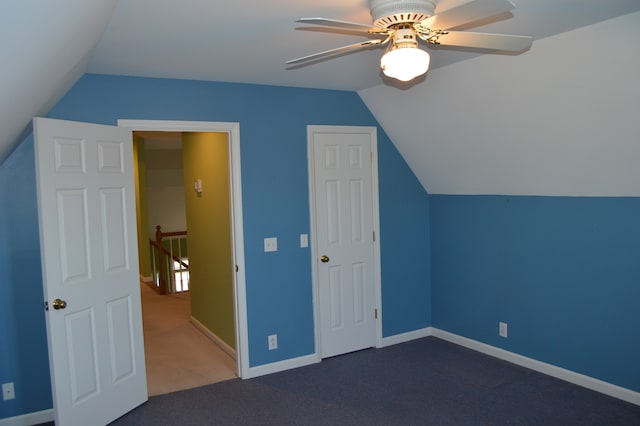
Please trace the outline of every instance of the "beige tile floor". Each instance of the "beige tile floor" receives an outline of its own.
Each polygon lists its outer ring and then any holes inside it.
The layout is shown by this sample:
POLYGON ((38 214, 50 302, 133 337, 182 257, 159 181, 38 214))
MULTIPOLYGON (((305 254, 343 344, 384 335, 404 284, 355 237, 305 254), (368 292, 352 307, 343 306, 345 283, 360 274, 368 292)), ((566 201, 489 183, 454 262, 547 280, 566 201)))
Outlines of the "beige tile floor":
POLYGON ((222 350, 196 328, 190 321, 190 305, 189 292, 162 296, 141 282, 142 306, 148 393, 151 396, 192 388, 231 379, 237 377, 235 360, 222 350))

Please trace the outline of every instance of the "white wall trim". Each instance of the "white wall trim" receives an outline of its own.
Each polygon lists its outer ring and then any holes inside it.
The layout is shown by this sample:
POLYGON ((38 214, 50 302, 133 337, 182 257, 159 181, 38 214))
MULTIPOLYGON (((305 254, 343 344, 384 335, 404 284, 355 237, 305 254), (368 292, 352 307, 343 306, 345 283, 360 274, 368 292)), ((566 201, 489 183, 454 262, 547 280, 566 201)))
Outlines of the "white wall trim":
POLYGON ((190 319, 193 325, 202 333, 215 344, 235 361, 236 359, 236 350, 229 345, 223 340, 199 321, 195 317, 191 316, 190 319))
POLYGON ((230 181, 232 198, 232 217, 233 261, 237 267, 237 271, 234 276, 234 299, 236 330, 236 359, 237 373, 239 377, 245 378, 245 370, 249 371, 249 354, 245 264, 244 251, 241 169, 240 140, 240 125, 236 122, 175 121, 165 120, 138 120, 118 119, 118 126, 140 131, 146 130, 188 132, 224 132, 228 134, 229 146, 230 181))
POLYGON ((530 369, 604 394, 629 402, 633 404, 640 405, 640 393, 588 376, 514 353, 483 343, 435 328, 433 328, 433 336, 450 342, 530 369))
POLYGON ((27 426, 50 422, 54 421, 54 409, 48 409, 42 411, 34 412, 18 416, 0 419, 0 426, 27 426))
POLYGON ((395 335, 382 338, 381 341, 381 345, 377 346, 377 348, 381 348, 398 344, 406 342, 425 337, 432 336, 433 332, 433 327, 427 327, 420 329, 416 330, 395 335))
POLYGON ((305 366, 321 362, 320 354, 312 354, 304 356, 285 360, 254 367, 250 367, 243 378, 244 379, 252 378, 274 373, 305 366))

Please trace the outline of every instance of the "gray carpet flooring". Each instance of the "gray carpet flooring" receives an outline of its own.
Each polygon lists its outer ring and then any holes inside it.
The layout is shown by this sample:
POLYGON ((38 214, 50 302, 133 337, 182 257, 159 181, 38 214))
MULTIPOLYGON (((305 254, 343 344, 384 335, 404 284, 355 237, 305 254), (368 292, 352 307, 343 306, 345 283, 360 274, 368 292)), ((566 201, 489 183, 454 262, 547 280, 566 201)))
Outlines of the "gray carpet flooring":
POLYGON ((189 390, 151 397, 148 402, 116 421, 115 425, 409 425, 640 425, 640 407, 467 349, 433 337, 429 337, 381 349, 371 349, 324 360, 318 364, 248 380, 235 379, 189 390))

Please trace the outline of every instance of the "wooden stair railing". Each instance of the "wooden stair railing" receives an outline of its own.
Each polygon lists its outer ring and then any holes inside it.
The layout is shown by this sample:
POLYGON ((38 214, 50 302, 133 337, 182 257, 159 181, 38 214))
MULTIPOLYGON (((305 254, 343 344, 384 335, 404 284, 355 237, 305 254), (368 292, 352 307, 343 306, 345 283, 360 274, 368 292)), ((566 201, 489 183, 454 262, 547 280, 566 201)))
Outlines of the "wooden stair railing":
POLYGON ((169 232, 162 232, 160 225, 156 225, 156 241, 149 239, 152 250, 152 254, 154 262, 154 273, 157 274, 157 283, 155 278, 154 281, 154 288, 162 295, 173 292, 173 288, 168 291, 170 282, 167 282, 167 278, 169 271, 165 271, 165 257, 178 263, 181 267, 181 268, 188 269, 188 265, 179 256, 175 256, 171 251, 166 249, 163 245, 163 239, 167 237, 180 237, 187 236, 187 231, 169 232))

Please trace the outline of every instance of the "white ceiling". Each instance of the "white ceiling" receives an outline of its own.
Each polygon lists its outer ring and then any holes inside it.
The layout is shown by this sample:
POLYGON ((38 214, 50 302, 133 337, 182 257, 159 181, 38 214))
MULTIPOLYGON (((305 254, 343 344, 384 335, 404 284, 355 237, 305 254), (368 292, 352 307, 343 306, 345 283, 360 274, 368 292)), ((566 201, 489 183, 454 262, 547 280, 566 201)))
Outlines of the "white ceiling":
MULTIPOLYGON (((296 69, 287 69, 285 61, 309 54, 366 40, 360 36, 309 30, 309 26, 294 22, 301 17, 324 17, 371 24, 368 0, 281 0, 259 1, 163 0, 120 0, 88 66, 88 72, 98 73, 179 78, 350 90, 356 91, 384 83, 379 71, 379 61, 383 51, 378 48, 352 53, 296 69)), ((513 0, 517 6, 511 17, 476 29, 481 31, 531 35, 536 40, 631 12, 640 10, 640 0, 513 0)), ((473 57, 478 53, 431 48, 433 69, 473 57)), ((436 11, 464 3, 469 0, 440 0, 436 11)))
MULTIPOLYGON (((31 117, 44 114, 85 72, 279 85, 360 91, 391 90, 397 102, 417 106, 424 102, 414 96, 425 91, 432 74, 437 75, 437 70, 476 58, 479 53, 461 50, 430 48, 432 71, 425 80, 407 88, 396 88, 382 77, 378 66, 382 50, 374 49, 357 52, 288 70, 284 61, 312 53, 364 40, 362 36, 296 29, 304 26, 294 22, 297 18, 318 16, 365 23, 371 23, 367 0, 272 0, 266 1, 168 0, 59 0, 48 2, 10 0, 0 3, 0 56, 3 62, 0 83, 0 162, 5 158, 28 127, 31 117)), ((529 35, 534 37, 533 49, 520 56, 533 54, 540 40, 640 10, 640 0, 513 0, 517 7, 512 14, 472 30, 529 35)), ((406 158, 404 143, 417 137, 423 130, 417 125, 395 135, 394 126, 381 124, 406 158)), ((373 111, 384 109, 384 101, 374 96, 362 97, 373 111)), ((440 0, 436 12, 461 4, 467 0, 440 0)), ((483 55, 488 58, 497 58, 495 64, 514 58, 500 55, 483 55)), ((418 176, 421 165, 410 164, 418 176)))

